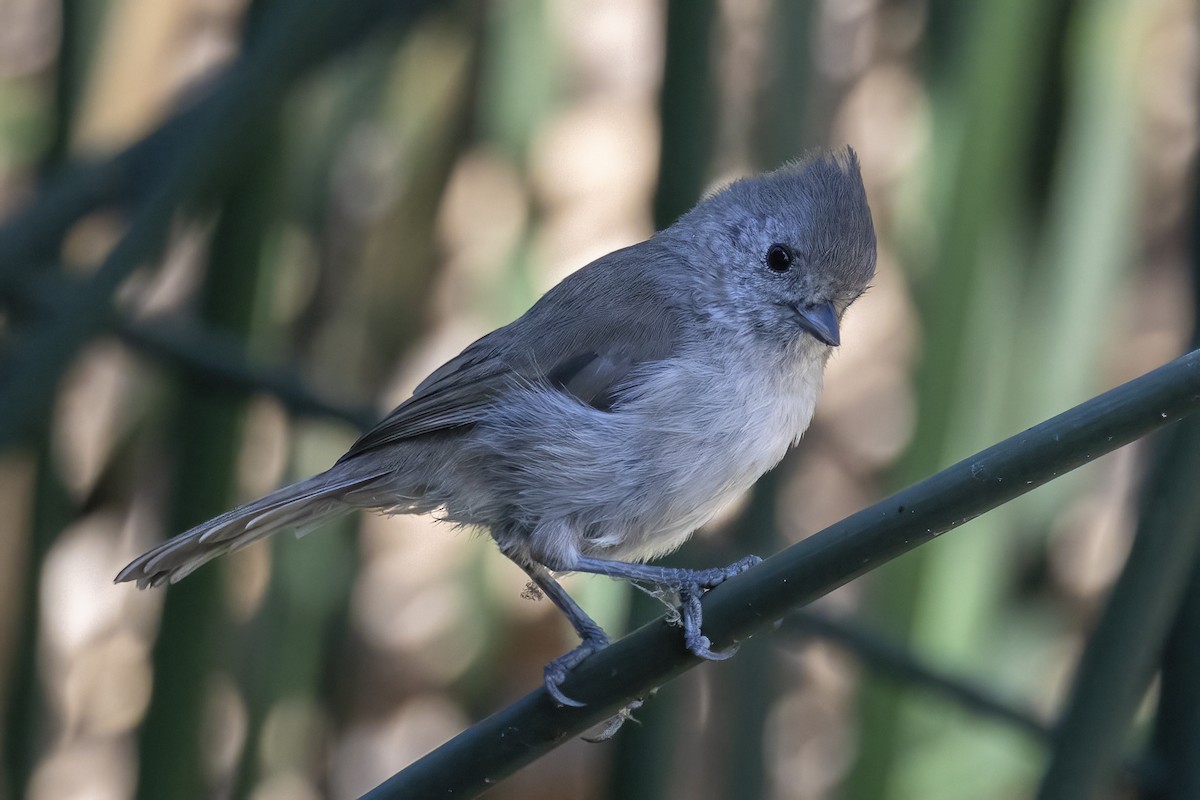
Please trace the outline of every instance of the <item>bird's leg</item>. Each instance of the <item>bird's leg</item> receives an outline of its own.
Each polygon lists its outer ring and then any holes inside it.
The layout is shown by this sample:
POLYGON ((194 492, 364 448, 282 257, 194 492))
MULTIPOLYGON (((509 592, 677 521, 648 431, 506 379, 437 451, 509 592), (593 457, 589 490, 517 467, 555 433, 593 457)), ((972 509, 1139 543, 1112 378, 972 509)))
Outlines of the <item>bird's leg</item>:
POLYGON ((566 654, 550 662, 544 669, 544 683, 549 694, 563 706, 582 707, 586 704, 566 696, 559 688, 569 671, 586 658, 609 644, 609 640, 603 629, 589 617, 561 586, 546 567, 536 563, 522 565, 534 583, 568 619, 581 639, 581 644, 566 654))
POLYGON ((705 591, 761 562, 757 556, 750 556, 725 567, 696 570, 639 564, 580 556, 568 568, 573 571, 592 573, 653 585, 659 589, 668 589, 678 593, 680 600, 680 620, 686 645, 693 654, 708 660, 723 660, 736 653, 736 647, 724 652, 716 652, 711 649, 711 642, 701 631, 702 616, 701 597, 705 591))

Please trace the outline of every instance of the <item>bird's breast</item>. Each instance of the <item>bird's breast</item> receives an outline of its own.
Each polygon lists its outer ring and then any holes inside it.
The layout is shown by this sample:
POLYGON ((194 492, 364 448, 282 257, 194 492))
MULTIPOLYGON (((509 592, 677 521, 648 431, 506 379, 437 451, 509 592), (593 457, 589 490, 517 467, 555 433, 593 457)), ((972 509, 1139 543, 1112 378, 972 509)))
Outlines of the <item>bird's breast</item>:
POLYGON ((676 535, 685 536, 746 490, 764 473, 778 463, 810 423, 822 384, 823 358, 803 358, 792 360, 753 359, 752 354, 724 353, 684 362, 664 377, 647 410, 650 451, 655 451, 655 473, 646 477, 662 486, 662 527, 676 535))

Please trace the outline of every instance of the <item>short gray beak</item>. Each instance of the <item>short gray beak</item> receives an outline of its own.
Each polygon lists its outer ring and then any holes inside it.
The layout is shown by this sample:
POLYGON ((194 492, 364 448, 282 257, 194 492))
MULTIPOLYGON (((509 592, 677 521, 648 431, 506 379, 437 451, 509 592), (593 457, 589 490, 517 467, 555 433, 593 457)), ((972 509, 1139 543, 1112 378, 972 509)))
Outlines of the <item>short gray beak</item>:
POLYGON ((831 302, 824 302, 796 308, 798 314, 800 326, 824 344, 835 347, 839 346, 840 340, 838 322, 836 311, 831 302))

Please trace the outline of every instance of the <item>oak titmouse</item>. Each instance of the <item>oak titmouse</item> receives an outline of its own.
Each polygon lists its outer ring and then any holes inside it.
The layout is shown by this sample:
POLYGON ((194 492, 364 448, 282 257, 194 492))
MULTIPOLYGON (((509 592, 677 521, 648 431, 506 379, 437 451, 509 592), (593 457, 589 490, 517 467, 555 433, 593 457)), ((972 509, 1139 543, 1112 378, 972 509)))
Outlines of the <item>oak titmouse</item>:
POLYGON ((604 633, 557 583, 554 573, 587 572, 621 578, 679 594, 685 645, 699 657, 720 658, 701 631, 700 594, 757 561, 751 558, 723 568, 697 571, 650 566, 640 562, 674 551, 695 530, 781 459, 810 423, 827 359, 839 342, 839 319, 875 274, 875 236, 855 153, 819 153, 761 176, 738 181, 709 196, 667 229, 645 241, 600 258, 564 279, 516 321, 479 339, 424 380, 409 397, 326 471, 203 523, 138 557, 116 577, 145 587, 179 580, 206 562, 282 529, 307 530, 355 508, 397 513, 439 512, 444 520, 488 530, 498 545, 567 616, 583 641, 579 647, 546 666, 546 687, 560 703, 577 704, 558 689, 568 670, 608 642, 604 633))

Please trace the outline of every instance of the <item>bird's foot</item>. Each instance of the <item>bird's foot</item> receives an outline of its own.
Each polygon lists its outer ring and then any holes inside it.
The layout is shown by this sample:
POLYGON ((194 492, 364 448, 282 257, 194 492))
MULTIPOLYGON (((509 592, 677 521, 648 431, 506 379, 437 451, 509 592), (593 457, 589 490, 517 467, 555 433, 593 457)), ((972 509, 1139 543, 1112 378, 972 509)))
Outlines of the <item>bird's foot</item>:
MULTIPOLYGON (((702 613, 701 598, 705 592, 761 562, 760 558, 751 555, 725 567, 697 570, 673 568, 581 557, 570 565, 570 570, 605 575, 651 585, 657 590, 674 592, 680 599, 680 607, 674 623, 682 626, 686 648, 698 657, 709 660, 723 660, 736 653, 736 647, 723 651, 713 651, 711 640, 702 633, 702 613)), ((553 579, 544 566, 525 566, 537 588, 546 593, 567 616, 582 640, 579 646, 548 664, 544 671, 544 682, 548 693, 563 706, 581 707, 585 704, 566 695, 561 688, 569 672, 589 656, 607 646, 609 641, 603 630, 590 619, 553 579)))
POLYGON ((679 615, 679 623, 683 629, 685 644, 694 655, 707 660, 720 661, 732 657, 738 650, 737 644, 724 651, 714 651, 710 639, 701 632, 702 614, 701 598, 706 591, 760 563, 762 559, 756 556, 749 556, 725 567, 694 571, 689 571, 692 579, 681 583, 679 587, 680 604, 679 615))
POLYGON ((701 598, 706 591, 760 563, 762 559, 756 556, 749 556, 727 566, 698 570, 660 567, 652 565, 637 564, 582 557, 572 567, 577 570, 627 579, 639 584, 648 584, 653 587, 650 593, 660 596, 669 592, 678 596, 680 605, 677 613, 673 614, 671 622, 682 627, 687 648, 698 657, 709 660, 724 660, 736 653, 736 647, 723 651, 713 651, 711 641, 702 632, 702 613, 701 598))
POLYGON ((582 641, 577 647, 546 665, 544 669, 544 683, 547 691, 560 705, 579 708, 587 704, 569 697, 560 688, 570 671, 589 656, 608 646, 609 642, 607 635, 596 625, 595 627, 580 631, 582 641))

